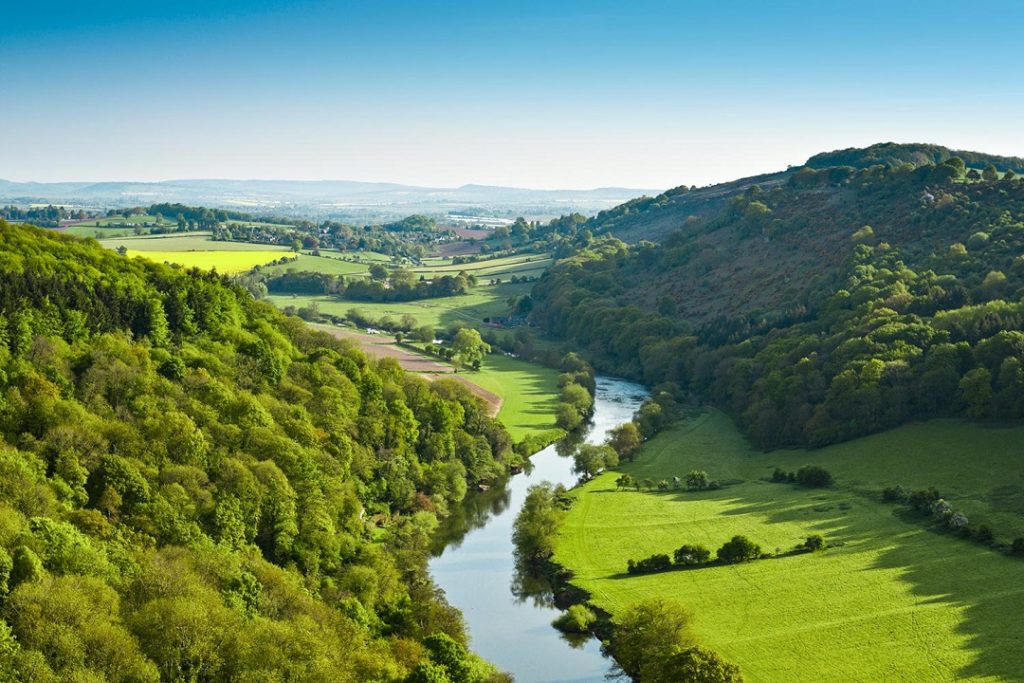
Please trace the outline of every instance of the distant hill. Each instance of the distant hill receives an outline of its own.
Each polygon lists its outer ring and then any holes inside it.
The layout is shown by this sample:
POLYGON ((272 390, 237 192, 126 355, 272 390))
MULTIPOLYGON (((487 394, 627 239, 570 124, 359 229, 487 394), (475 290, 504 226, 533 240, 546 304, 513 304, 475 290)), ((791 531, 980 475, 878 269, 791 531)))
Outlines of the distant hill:
POLYGON ((575 342, 602 370, 655 382, 672 381, 728 409, 759 445, 770 446, 830 443, 916 419, 965 412, 973 417, 1024 417, 1024 204, 1024 180, 1014 173, 982 168, 1011 158, 970 153, 972 169, 958 154, 933 145, 879 145, 812 157, 815 165, 834 158, 838 166, 803 167, 699 189, 681 187, 657 196, 636 199, 583 222, 572 238, 578 251, 555 265, 533 290, 534 320, 554 334, 575 342), (927 151, 943 161, 895 162, 927 151))
POLYGON ((89 183, 24 183, 0 180, 0 202, 80 204, 102 208, 110 208, 166 202, 307 216, 398 218, 414 213, 438 214, 467 212, 488 215, 558 215, 572 210, 591 214, 624 202, 633 197, 658 192, 650 189, 602 188, 590 190, 541 190, 495 186, 467 185, 456 188, 425 187, 388 183, 328 180, 321 181, 192 179, 155 182, 116 181, 89 183))

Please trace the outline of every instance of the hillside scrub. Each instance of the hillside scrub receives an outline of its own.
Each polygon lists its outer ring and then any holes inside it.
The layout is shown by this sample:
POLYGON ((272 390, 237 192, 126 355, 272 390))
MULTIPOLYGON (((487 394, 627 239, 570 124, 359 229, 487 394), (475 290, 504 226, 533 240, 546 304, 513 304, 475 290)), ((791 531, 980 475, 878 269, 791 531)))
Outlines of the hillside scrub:
MULTIPOLYGON (((666 236, 660 245, 643 241, 631 246, 607 236, 594 237, 558 263, 534 286, 532 319, 554 335, 576 343, 599 369, 651 383, 669 381, 729 411, 754 442, 764 449, 786 445, 824 445, 889 428, 913 419, 965 414, 977 419, 1024 418, 1024 309, 1019 302, 1024 277, 1024 183, 1014 180, 966 182, 960 166, 948 159, 938 166, 853 169, 838 179, 825 170, 807 169, 765 191, 755 185, 736 191, 720 210, 666 236), (744 208, 754 202, 764 204, 772 214, 751 217, 744 208), (667 316, 657 301, 667 295, 679 306, 667 316), (744 288, 742 297, 720 291, 724 283, 744 288), (708 314, 735 301, 735 313, 708 314), (759 265, 777 259, 786 273, 759 265), (969 248, 954 254, 949 247, 967 242, 969 248)), ((612 230, 611 215, 590 222, 594 233, 612 230)))
POLYGON ((399 680, 423 665, 447 666, 431 643, 452 641, 471 674, 458 680, 484 680, 495 672, 461 649, 467 642, 460 616, 436 594, 426 572, 428 545, 439 515, 462 498, 471 484, 505 474, 514 456, 506 429, 489 417, 482 402, 453 381, 426 382, 403 372, 393 360, 370 361, 356 348, 286 317, 216 274, 132 260, 76 239, 0 222, 0 568, 0 669, 31 680, 261 680, 280 677, 312 681, 399 680))

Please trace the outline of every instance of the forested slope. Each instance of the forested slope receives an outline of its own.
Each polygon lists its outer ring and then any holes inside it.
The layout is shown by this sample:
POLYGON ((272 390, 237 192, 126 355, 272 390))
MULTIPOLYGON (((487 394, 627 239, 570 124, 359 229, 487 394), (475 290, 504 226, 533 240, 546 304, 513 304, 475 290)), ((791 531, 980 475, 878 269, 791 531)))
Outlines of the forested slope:
POLYGON ((388 361, 373 362, 347 344, 310 330, 216 276, 121 257, 90 243, 0 223, 0 680, 67 681, 366 681, 417 680, 490 680, 497 675, 465 652, 461 618, 436 593, 425 572, 427 544, 438 513, 463 496, 468 485, 504 473, 512 456, 510 438, 476 398, 454 382, 425 383, 388 361))
POLYGON ((860 170, 852 167, 803 168, 773 179, 770 187, 745 182, 705 214, 684 220, 654 242, 641 239, 633 246, 599 234, 645 235, 645 225, 665 226, 668 213, 678 217, 685 200, 671 198, 641 211, 616 210, 587 222, 596 239, 552 269, 534 288, 534 319, 554 334, 575 341, 600 368, 653 382, 672 381, 729 410, 759 446, 826 444, 899 424, 909 419, 955 414, 1004 418, 1024 417, 1024 304, 1024 182, 991 166, 976 171, 953 155, 939 164, 879 163, 860 170))

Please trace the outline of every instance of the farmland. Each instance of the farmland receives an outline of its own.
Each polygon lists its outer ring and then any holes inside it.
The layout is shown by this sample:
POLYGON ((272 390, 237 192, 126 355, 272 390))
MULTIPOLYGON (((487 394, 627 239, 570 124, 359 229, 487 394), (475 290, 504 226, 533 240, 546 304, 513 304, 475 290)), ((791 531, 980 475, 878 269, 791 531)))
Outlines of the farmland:
POLYGON ((825 666, 830 680, 995 680, 1015 678, 1024 667, 1024 654, 1019 647, 1024 628, 1017 616, 1024 605, 1024 562, 977 544, 933 530, 912 514, 880 501, 880 489, 899 483, 908 488, 934 486, 973 522, 990 524, 1001 542, 1024 532, 1020 517, 1024 496, 1019 447, 1024 429, 989 429, 950 420, 917 424, 819 450, 760 453, 751 449, 725 415, 711 410, 649 441, 636 462, 620 468, 637 478, 668 479, 698 468, 730 484, 719 490, 699 492, 617 492, 614 483, 618 473, 605 473, 576 491, 577 500, 560 532, 555 560, 575 572, 574 582, 591 593, 594 604, 613 613, 636 601, 654 596, 677 599, 692 615, 697 638, 741 666, 748 680, 818 681, 825 666), (816 532, 834 546, 821 553, 788 556, 745 564, 626 577, 626 561, 673 550, 684 543, 698 543, 714 549, 735 534, 744 534, 768 551, 790 548, 816 532), (805 464, 824 464, 837 480, 830 489, 811 490, 765 481, 775 467, 791 470, 805 464))
POLYGON ((180 265, 186 268, 194 267, 205 270, 216 269, 219 273, 232 274, 247 272, 255 266, 262 265, 280 258, 282 253, 275 251, 247 251, 231 250, 209 251, 158 251, 129 249, 127 253, 128 257, 139 257, 158 262, 165 262, 180 265))

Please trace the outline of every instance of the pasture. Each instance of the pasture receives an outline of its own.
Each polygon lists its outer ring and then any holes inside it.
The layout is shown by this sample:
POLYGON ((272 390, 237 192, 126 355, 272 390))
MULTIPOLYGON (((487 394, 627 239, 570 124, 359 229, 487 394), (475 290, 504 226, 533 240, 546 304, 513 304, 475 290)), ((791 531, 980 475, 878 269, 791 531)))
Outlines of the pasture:
POLYGON ((713 410, 679 424, 648 442, 637 460, 619 468, 637 478, 668 479, 704 468, 712 478, 737 482, 715 491, 625 492, 614 488, 619 472, 604 473, 575 491, 576 502, 559 534, 555 560, 575 573, 574 582, 592 594, 592 603, 612 613, 649 596, 674 599, 690 612, 696 637, 742 667, 747 681, 889 681, 1018 680, 1024 668, 1024 622, 1018 618, 1024 606, 1024 561, 935 530, 901 507, 880 502, 881 489, 898 483, 908 488, 934 486, 974 523, 990 523, 1000 542, 1022 533, 1024 429, 994 429, 949 420, 917 424, 815 451, 757 452, 750 448, 727 416, 713 410), (812 534, 823 534, 832 546, 823 552, 641 576, 626 576, 626 561, 673 550, 684 543, 700 543, 713 551, 734 534, 744 534, 767 551, 788 550, 812 534), (790 471, 805 464, 822 464, 837 478, 832 488, 815 490, 764 481, 776 466, 790 471))
POLYGON ((539 436, 561 430, 555 425, 555 411, 559 400, 558 371, 541 365, 497 354, 489 354, 484 359, 481 370, 459 373, 471 382, 501 397, 503 401, 497 418, 504 424, 515 441, 519 441, 528 436, 539 436))

